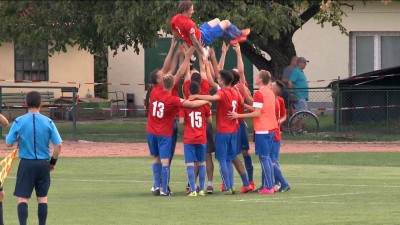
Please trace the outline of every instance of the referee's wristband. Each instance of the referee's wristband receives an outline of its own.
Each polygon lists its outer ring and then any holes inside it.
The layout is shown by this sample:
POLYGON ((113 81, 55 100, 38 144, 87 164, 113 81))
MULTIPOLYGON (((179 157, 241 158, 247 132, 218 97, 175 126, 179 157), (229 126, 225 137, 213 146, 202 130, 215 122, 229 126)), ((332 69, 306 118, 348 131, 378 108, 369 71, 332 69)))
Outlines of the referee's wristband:
POLYGON ((56 159, 52 157, 51 156, 50 163, 49 161, 50 165, 54 165, 52 166, 56 165, 58 159, 56 159))

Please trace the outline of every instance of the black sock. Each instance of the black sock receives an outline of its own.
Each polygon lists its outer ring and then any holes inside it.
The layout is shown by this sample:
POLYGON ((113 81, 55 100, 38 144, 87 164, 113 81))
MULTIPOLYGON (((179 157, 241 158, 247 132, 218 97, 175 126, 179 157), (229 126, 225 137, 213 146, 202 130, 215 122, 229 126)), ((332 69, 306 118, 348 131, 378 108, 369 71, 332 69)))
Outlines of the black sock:
POLYGON ((47 215, 48 211, 48 207, 47 203, 39 203, 38 206, 38 213, 39 225, 45 225, 46 223, 47 215))
POLYGON ((28 212, 28 204, 24 202, 22 202, 18 204, 18 216, 20 225, 25 225, 27 224, 28 212))
POLYGON ((0 225, 4 225, 3 218, 3 209, 2 202, 0 202, 0 225))

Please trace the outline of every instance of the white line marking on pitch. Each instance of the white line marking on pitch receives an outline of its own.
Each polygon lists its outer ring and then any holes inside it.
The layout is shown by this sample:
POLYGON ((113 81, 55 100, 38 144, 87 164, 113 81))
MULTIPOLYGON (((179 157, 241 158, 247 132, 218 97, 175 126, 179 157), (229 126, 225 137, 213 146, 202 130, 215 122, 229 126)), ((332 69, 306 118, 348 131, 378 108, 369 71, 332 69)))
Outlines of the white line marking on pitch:
MULTIPOLYGON (((330 194, 316 195, 306 196, 302 196, 284 197, 280 197, 272 199, 270 200, 274 201, 284 199, 296 199, 313 198, 325 197, 338 196, 352 195, 356 195, 372 193, 373 192, 355 192, 353 193, 348 193, 330 194)), ((264 199, 242 199, 240 200, 233 200, 235 201, 239 201, 244 202, 249 201, 253 201, 266 200, 264 199)))
POLYGON ((374 187, 391 188, 400 188, 400 186, 394 185, 372 185, 354 184, 328 184, 330 183, 325 184, 321 184, 305 183, 296 183, 296 185, 311 186, 332 186, 349 187, 374 187))

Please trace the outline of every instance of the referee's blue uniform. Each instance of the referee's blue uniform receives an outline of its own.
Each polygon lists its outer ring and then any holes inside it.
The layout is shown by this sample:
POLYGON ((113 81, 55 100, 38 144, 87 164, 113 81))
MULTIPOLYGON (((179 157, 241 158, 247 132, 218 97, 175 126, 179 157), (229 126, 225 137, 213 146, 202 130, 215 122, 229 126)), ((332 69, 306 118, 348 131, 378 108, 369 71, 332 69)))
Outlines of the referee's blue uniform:
POLYGON ((18 169, 16 185, 14 193, 15 196, 23 198, 30 198, 34 187, 35 189, 37 197, 46 197, 50 186, 50 167, 49 160, 51 156, 49 143, 51 142, 55 145, 61 144, 62 140, 55 125, 51 119, 39 113, 32 113, 30 112, 15 119, 11 127, 8 135, 6 139, 6 143, 13 145, 16 140, 18 140, 18 155, 21 160, 18 169))

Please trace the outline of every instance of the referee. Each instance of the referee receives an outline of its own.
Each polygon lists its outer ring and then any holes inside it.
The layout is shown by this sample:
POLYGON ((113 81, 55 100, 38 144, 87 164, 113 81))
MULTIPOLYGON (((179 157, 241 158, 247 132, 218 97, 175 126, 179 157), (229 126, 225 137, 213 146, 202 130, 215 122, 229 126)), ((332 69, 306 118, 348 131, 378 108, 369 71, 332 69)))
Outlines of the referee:
POLYGON ((31 196, 33 189, 35 189, 38 203, 38 215, 39 225, 45 225, 46 223, 48 208, 47 204, 48 200, 47 196, 50 185, 50 171, 54 170, 59 154, 61 150, 62 140, 55 125, 52 120, 40 113, 41 101, 41 96, 39 92, 33 91, 26 94, 26 102, 28 109, 27 113, 15 119, 11 127, 8 135, 6 141, 8 147, 12 147, 18 138, 18 154, 20 161, 18 169, 14 194, 18 199, 18 216, 20 225, 26 225, 28 216, 28 202, 31 196), (51 142, 55 145, 52 157, 51 155, 49 143, 51 142))

